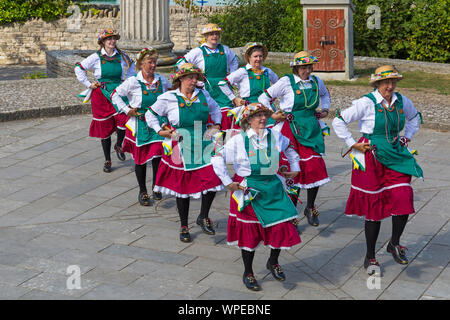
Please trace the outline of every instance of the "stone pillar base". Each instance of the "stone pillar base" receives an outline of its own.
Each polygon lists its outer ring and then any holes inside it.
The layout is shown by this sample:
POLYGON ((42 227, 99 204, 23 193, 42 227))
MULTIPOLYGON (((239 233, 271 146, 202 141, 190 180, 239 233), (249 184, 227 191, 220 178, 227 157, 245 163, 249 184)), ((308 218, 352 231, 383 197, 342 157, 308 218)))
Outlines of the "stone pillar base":
POLYGON ((164 42, 159 43, 151 42, 147 42, 139 40, 134 41, 132 40, 122 40, 118 42, 118 47, 123 50, 131 56, 135 61, 138 52, 144 48, 152 47, 156 49, 159 55, 157 63, 158 66, 164 66, 171 65, 175 64, 177 60, 177 56, 171 51, 174 45, 171 41, 170 43, 164 42))

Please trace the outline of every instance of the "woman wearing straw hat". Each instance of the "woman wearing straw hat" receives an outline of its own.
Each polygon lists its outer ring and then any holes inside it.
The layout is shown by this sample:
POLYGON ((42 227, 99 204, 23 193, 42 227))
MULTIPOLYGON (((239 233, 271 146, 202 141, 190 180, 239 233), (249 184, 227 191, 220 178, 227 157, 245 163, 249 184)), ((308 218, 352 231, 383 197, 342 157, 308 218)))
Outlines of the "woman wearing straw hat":
POLYGON ((173 78, 173 86, 171 90, 161 95, 145 115, 148 125, 161 136, 167 138, 164 142, 165 150, 158 171, 154 191, 175 196, 181 224, 180 237, 181 242, 190 242, 191 238, 188 226, 188 218, 190 198, 202 198, 201 210, 196 222, 202 229, 204 233, 211 235, 215 234, 212 222, 208 217, 210 208, 216 192, 224 189, 220 180, 215 174, 210 161, 212 146, 211 137, 220 130, 221 114, 220 109, 215 101, 210 96, 207 91, 198 88, 196 83, 203 78, 202 70, 189 63, 180 66, 173 78), (170 127, 166 126, 161 127, 159 117, 167 117, 170 127), (208 123, 208 118, 213 119, 213 123, 208 123))
MULTIPOLYGON (((147 162, 152 161, 153 177, 152 181, 154 186, 156 175, 163 152, 162 143, 163 138, 157 134, 154 130, 148 127, 145 118, 145 114, 149 109, 152 104, 156 102, 158 96, 166 92, 170 85, 169 81, 163 76, 155 72, 158 56, 156 49, 152 48, 144 48, 138 53, 136 64, 137 75, 129 78, 113 91, 111 98, 114 104, 118 106, 119 110, 131 118, 126 125, 126 136, 123 148, 124 152, 130 153, 135 161, 135 172, 140 191, 138 197, 139 203, 144 206, 149 206, 152 202, 147 192, 146 181, 147 162), (129 106, 123 101, 123 97, 128 98, 129 106)), ((162 200, 162 195, 158 192, 153 192, 153 200, 162 200)), ((161 126, 167 121, 165 119, 159 118, 161 126)))
POLYGON ((198 47, 191 50, 176 63, 179 65, 187 62, 193 64, 203 70, 206 77, 205 88, 220 107, 222 111, 222 121, 221 125, 223 130, 230 129, 232 118, 227 118, 227 112, 232 107, 232 103, 228 97, 218 88, 218 83, 230 73, 238 69, 239 62, 235 54, 231 51, 229 47, 220 43, 220 37, 223 30, 216 24, 208 24, 203 27, 201 34, 205 37, 202 44, 198 47))
POLYGON ((283 173, 284 177, 294 178, 299 172, 299 156, 291 146, 289 139, 283 136, 279 132, 266 128, 267 121, 271 116, 273 111, 259 103, 253 103, 242 108, 238 115, 242 130, 227 141, 223 147, 216 151, 211 160, 215 171, 225 185, 232 193, 230 200, 230 211, 227 232, 227 244, 238 246, 241 250, 245 270, 243 276, 243 282, 248 289, 258 291, 260 288, 254 276, 252 266, 255 250, 261 242, 271 248, 270 257, 265 265, 277 281, 284 281, 286 277, 278 261, 281 249, 287 249, 301 242, 300 238, 294 225, 288 222, 298 216, 297 211, 285 190, 282 181, 277 175, 280 152, 284 152, 289 160, 292 172, 283 173), (232 180, 229 175, 226 164, 234 164, 235 174, 232 180))
POLYGON ((322 80, 316 76, 312 76, 313 64, 318 63, 317 59, 304 50, 294 55, 294 61, 290 63, 293 73, 283 77, 276 83, 259 96, 259 101, 267 105, 276 98, 280 97, 280 109, 284 112, 273 116, 278 123, 273 127, 291 140, 300 158, 300 166, 301 170, 299 176, 293 181, 296 186, 307 190, 307 203, 304 212, 309 224, 316 227, 319 225, 318 212, 315 205, 315 201, 319 188, 330 180, 328 176, 325 164, 322 155, 325 151, 325 146, 323 136, 328 128, 320 119, 327 116, 330 102, 329 94, 322 80), (321 103, 322 107, 321 112, 315 112, 321 103))
POLYGON ((93 137, 100 138, 105 158, 103 172, 111 172, 111 136, 115 130, 117 134, 117 142, 114 147, 119 160, 124 161, 125 155, 122 149, 122 145, 125 135, 125 124, 127 120, 127 115, 120 112, 118 108, 111 103, 111 94, 116 87, 120 85, 123 80, 135 75, 134 64, 130 58, 116 46, 117 42, 120 38, 119 33, 113 29, 108 28, 100 32, 97 39, 101 49, 80 62, 76 62, 75 71, 77 79, 84 85, 92 91, 90 99, 91 99, 92 111, 93 119, 90 126, 89 136, 93 137), (92 71, 96 80, 91 83, 86 74, 87 70, 92 71))
POLYGON ((393 66, 388 65, 377 68, 371 77, 370 84, 376 89, 362 98, 353 101, 350 108, 338 112, 332 124, 337 136, 343 139, 350 149, 353 162, 351 188, 345 211, 346 215, 365 216, 365 230, 367 250, 363 265, 371 275, 378 272, 377 268, 368 268, 372 266, 380 267, 375 257, 375 248, 382 220, 392 216, 392 237, 388 244, 387 249, 393 256, 396 262, 403 264, 409 263, 405 254, 406 248, 400 245, 400 239, 408 219, 408 215, 414 213, 413 198, 413 191, 410 184, 412 176, 422 177, 423 173, 407 146, 413 135, 418 131, 421 118, 420 114, 409 99, 395 91, 397 82, 403 78, 393 66), (353 121, 359 121, 359 128, 362 136, 357 143, 346 126, 353 121), (404 136, 399 135, 404 128, 404 136))
MULTIPOLYGON (((262 43, 256 42, 250 42, 245 47, 244 59, 247 64, 245 67, 238 69, 219 82, 219 86, 223 93, 237 106, 242 106, 246 101, 252 103, 258 102, 258 97, 273 84, 279 80, 278 76, 269 68, 264 67, 262 64, 267 57, 268 53, 268 49, 262 43), (235 85, 238 87, 241 98, 235 96, 230 88, 230 87, 235 85)), ((268 122, 269 125, 274 123, 273 119, 270 118, 268 122)))

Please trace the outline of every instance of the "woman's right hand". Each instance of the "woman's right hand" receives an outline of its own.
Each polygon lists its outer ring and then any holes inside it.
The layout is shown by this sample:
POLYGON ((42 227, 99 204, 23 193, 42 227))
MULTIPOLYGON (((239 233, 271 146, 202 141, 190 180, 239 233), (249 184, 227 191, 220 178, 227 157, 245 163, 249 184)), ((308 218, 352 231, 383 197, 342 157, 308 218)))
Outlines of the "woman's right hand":
POLYGON ((226 186, 231 192, 234 192, 240 189, 239 186, 241 185, 237 182, 234 182, 230 183, 230 184, 226 186))
POLYGON ((165 130, 161 130, 157 133, 161 136, 167 138, 172 138, 172 135, 174 131, 173 129, 163 129, 165 130))
POLYGON ((273 113, 271 117, 276 121, 284 121, 286 118, 286 114, 282 111, 278 111, 275 113, 273 113))
POLYGON ((237 97, 233 99, 233 104, 234 102, 235 106, 241 106, 245 104, 245 101, 242 99, 238 97, 237 97))
POLYGON ((370 149, 370 144, 368 143, 355 143, 352 147, 352 148, 357 150, 363 153, 364 153, 370 149))
POLYGON ((100 85, 101 84, 97 81, 93 82, 92 82, 90 86, 91 89, 95 89, 99 87, 100 85))
POLYGON ((136 116, 140 115, 137 108, 130 108, 130 110, 127 114, 128 116, 132 116, 136 117, 136 116))

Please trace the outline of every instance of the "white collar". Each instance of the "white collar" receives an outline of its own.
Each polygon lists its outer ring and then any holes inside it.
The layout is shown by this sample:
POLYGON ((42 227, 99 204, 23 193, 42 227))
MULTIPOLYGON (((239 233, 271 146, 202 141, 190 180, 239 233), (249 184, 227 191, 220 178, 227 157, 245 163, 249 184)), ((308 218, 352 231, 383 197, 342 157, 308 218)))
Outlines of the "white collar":
MULTIPOLYGON (((246 71, 247 70, 253 69, 252 68, 251 64, 247 63, 247 65, 245 67, 246 71)), ((263 71, 267 68, 261 65, 261 70, 263 71)))
POLYGON ((293 73, 295 83, 299 83, 300 81, 304 83, 312 81, 312 79, 311 74, 307 80, 305 80, 301 79, 300 77, 294 74, 293 73))
MULTIPOLYGON (((384 98, 378 90, 377 88, 373 93, 374 96, 376 100, 377 104, 379 104, 384 101, 385 101, 387 105, 387 100, 384 99, 384 98)), ((397 95, 394 93, 393 93, 390 106, 394 104, 394 103, 397 99, 397 95)))
POLYGON ((246 132, 247 136, 251 139, 253 139, 255 138, 260 140, 264 139, 267 135, 268 134, 268 130, 266 129, 264 129, 263 135, 261 139, 258 134, 251 128, 249 128, 246 132))
MULTIPOLYGON (((191 100, 198 95, 200 90, 197 88, 195 88, 191 98, 190 100, 191 100)), ((180 90, 180 88, 176 89, 176 94, 183 97, 187 99, 187 98, 180 90)))
MULTIPOLYGON (((149 84, 147 80, 144 79, 142 72, 142 69, 141 72, 140 70, 136 76, 137 80, 138 80, 147 84, 149 84)), ((154 73, 154 79, 151 84, 153 85, 154 84, 159 80, 159 75, 156 73, 154 73)))
POLYGON ((207 43, 202 43, 201 46, 205 47, 205 49, 210 51, 213 52, 217 51, 218 49, 218 45, 219 47, 220 43, 217 43, 217 45, 215 49, 213 49, 207 46, 207 43))
POLYGON ((114 52, 112 56, 109 56, 106 51, 105 48, 103 48, 101 49, 101 53, 102 55, 106 55, 110 57, 111 57, 117 54, 118 52, 116 48, 114 48, 114 52))

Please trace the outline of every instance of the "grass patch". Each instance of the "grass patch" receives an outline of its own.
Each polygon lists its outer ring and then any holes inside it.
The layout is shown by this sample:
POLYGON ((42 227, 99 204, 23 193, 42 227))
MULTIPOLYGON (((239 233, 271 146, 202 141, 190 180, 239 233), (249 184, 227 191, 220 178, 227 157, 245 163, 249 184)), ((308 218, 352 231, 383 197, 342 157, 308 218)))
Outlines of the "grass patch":
MULTIPOLYGON (((404 79, 398 82, 398 88, 409 88, 424 91, 432 92, 444 95, 450 95, 450 87, 448 84, 450 81, 450 75, 446 74, 439 74, 427 73, 420 71, 410 71, 406 72, 402 72, 404 79)), ((369 79, 374 70, 370 68, 368 69, 355 69, 354 73, 358 76, 358 79, 353 81, 339 81, 335 80, 331 81, 323 81, 326 85, 349 86, 364 86, 369 87, 369 79)), ((265 65, 273 70, 279 77, 292 72, 290 67, 286 64, 269 64, 271 63, 265 65)))
POLYGON ((27 73, 22 75, 22 78, 25 79, 36 79, 47 78, 47 74, 43 72, 39 71, 36 71, 32 73, 27 73))

